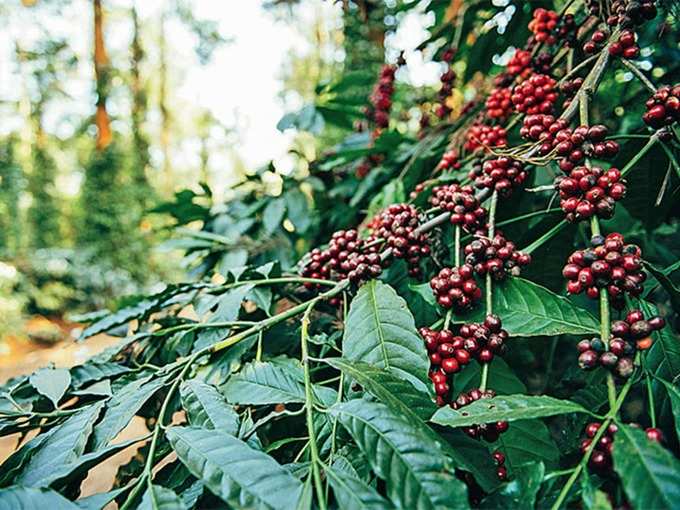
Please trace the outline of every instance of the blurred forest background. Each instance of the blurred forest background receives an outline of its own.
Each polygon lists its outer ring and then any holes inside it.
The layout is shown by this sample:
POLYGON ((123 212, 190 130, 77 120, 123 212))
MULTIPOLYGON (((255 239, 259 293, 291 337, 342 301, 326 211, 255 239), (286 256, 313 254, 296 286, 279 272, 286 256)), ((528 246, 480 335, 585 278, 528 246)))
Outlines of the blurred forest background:
MULTIPOLYGON (((59 339, 73 314, 118 307, 123 297, 151 291, 161 283, 194 277, 176 250, 216 241, 193 237, 177 239, 175 225, 191 226, 243 191, 274 197, 281 195, 284 179, 303 179, 316 152, 338 140, 342 129, 326 129, 321 139, 304 132, 284 131, 290 115, 275 127, 285 111, 296 111, 315 97, 317 85, 331 82, 349 68, 364 69, 372 81, 385 57, 384 18, 384 8, 366 10, 364 3, 345 5, 317 0, 302 3, 286 1, 247 2, 236 10, 225 3, 196 0, 161 0, 138 2, 127 0, 8 0, 0 4, 0 312, 0 335, 50 342, 59 339)), ((438 72, 422 63, 418 74, 433 86, 438 72)), ((283 258, 291 264, 297 258, 288 243, 279 246, 283 258)), ((419 18, 411 35, 415 45, 428 20, 419 18)), ((224 264, 245 264, 244 252, 235 251, 224 264)), ((372 84, 367 80, 362 94, 365 102, 372 84)), ((324 126, 311 129, 317 135, 324 126)))

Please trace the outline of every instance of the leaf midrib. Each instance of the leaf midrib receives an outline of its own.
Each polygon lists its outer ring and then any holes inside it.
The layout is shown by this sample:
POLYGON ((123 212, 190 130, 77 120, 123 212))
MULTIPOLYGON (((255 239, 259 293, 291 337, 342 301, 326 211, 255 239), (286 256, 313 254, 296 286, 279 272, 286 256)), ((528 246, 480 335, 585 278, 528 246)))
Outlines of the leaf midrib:
POLYGON ((376 292, 376 285, 373 281, 369 290, 369 298, 370 304, 373 310, 373 319, 375 323, 379 341, 385 364, 385 369, 391 369, 387 350, 385 343, 384 333, 382 329, 380 321, 378 317, 378 310, 376 292))

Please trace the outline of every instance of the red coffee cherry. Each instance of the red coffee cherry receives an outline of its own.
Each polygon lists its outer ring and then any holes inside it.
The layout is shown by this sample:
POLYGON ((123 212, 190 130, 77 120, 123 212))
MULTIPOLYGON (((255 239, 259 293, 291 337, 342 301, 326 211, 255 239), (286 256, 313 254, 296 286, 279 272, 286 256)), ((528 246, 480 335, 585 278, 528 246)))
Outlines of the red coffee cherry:
POLYGON ((566 219, 571 222, 586 220, 594 215, 607 219, 613 216, 615 202, 623 198, 626 192, 626 187, 619 170, 614 167, 606 171, 599 167, 577 166, 566 176, 558 176, 555 181, 555 189, 559 192, 561 209, 566 213, 566 219))
MULTIPOLYGON (((489 442, 495 442, 501 433, 505 432, 508 428, 508 423, 504 421, 499 422, 474 425, 468 427, 464 427, 463 430, 466 434, 475 439, 483 439, 489 442)), ((458 410, 480 399, 492 398, 495 396, 495 392, 491 390, 482 391, 478 389, 473 389, 466 393, 462 393, 450 404, 453 409, 458 410)))
POLYGON ((430 282, 430 286, 437 301, 441 306, 447 309, 452 308, 459 312, 465 311, 471 308, 481 299, 482 293, 474 278, 472 266, 467 265, 456 268, 443 268, 430 282))
POLYGON ((662 86, 647 100, 646 105, 647 110, 643 116, 643 121, 649 126, 654 129, 660 129, 664 127, 669 126, 676 122, 680 121, 680 84, 673 86, 662 86))
POLYGON ((497 281, 503 280, 508 274, 518 276, 521 268, 528 265, 531 261, 531 256, 515 250, 515 244, 506 239, 502 232, 496 232, 493 239, 488 238, 485 231, 479 231, 475 234, 477 238, 464 247, 465 262, 473 267, 476 274, 483 276, 488 273, 497 281))
POLYGON ((476 123, 471 126, 466 133, 466 140, 464 145, 464 149, 469 152, 480 150, 488 151, 489 148, 500 147, 504 147, 507 145, 506 130, 500 126, 490 126, 476 123))
POLYGON ((502 121, 508 118, 513 113, 512 92, 509 87, 496 87, 491 92, 485 103, 487 117, 490 119, 497 119, 502 121))
POLYGON ((471 232, 479 228, 486 222, 487 212, 480 204, 479 200, 475 197, 473 189, 469 186, 462 186, 454 183, 452 184, 437 186, 433 189, 429 202, 433 207, 438 207, 451 213, 450 221, 454 225, 461 226, 466 232, 471 232))
POLYGON ((408 265, 409 275, 416 278, 421 276, 420 259, 430 254, 429 240, 427 235, 423 233, 418 233, 417 229, 420 225, 419 213, 414 206, 407 204, 393 204, 379 214, 371 223, 373 227, 373 236, 386 240, 386 246, 390 248, 393 256, 399 259, 405 259, 408 265))
POLYGON ((620 309, 625 305, 624 294, 628 292, 632 296, 639 296, 643 289, 642 285, 646 278, 646 274, 642 269, 641 251, 636 245, 625 244, 622 234, 612 233, 605 238, 601 236, 593 236, 590 249, 576 251, 569 257, 568 262, 563 269, 563 276, 568 280, 567 291, 572 294, 578 294, 585 291, 587 296, 592 299, 598 299, 600 289, 606 289, 609 294, 613 307, 620 309))
POLYGON ((534 35, 535 40, 540 43, 545 43, 551 45, 557 43, 557 34, 554 32, 558 25, 559 19, 559 15, 555 11, 539 8, 534 10, 533 14, 533 18, 529 23, 528 28, 534 35))
POLYGON ((453 149, 451 150, 447 150, 443 155, 440 161, 436 166, 436 170, 456 170, 460 169, 462 165, 459 160, 459 154, 457 150, 453 149))
POLYGON ((527 178, 528 174, 521 162, 509 157, 502 157, 494 159, 488 160, 481 164, 477 163, 473 165, 469 175, 469 179, 474 179, 475 185, 478 189, 488 189, 497 191, 499 195, 505 198, 509 197, 512 193, 513 189, 521 186, 527 178))
POLYGON ((547 75, 537 73, 532 75, 527 79, 514 87, 512 93, 511 98, 516 110, 519 112, 530 114, 548 114, 552 113, 554 104, 559 96, 556 88, 557 84, 556 80, 547 75))

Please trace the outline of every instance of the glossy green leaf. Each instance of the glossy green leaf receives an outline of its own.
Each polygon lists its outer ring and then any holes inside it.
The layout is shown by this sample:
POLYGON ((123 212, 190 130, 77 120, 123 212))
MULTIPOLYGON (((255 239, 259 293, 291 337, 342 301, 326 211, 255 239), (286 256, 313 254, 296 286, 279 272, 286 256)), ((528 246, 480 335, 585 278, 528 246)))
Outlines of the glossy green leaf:
POLYGON ((365 510, 385 510, 394 507, 372 488, 362 480, 348 473, 347 471, 331 466, 324 470, 332 489, 340 510, 352 510, 356 509, 365 510))
POLYGON ((196 379, 193 379, 182 383, 180 390, 182 405, 186 412, 190 425, 210 429, 218 429, 229 434, 237 435, 239 427, 239 418, 232 406, 227 403, 223 395, 218 392, 216 388, 196 379))
POLYGON ((127 367, 113 362, 88 362, 70 369, 73 388, 77 389, 87 384, 127 373, 131 370, 127 367))
POLYGON ((680 500, 680 462, 667 450, 655 441, 650 441, 642 430, 626 425, 620 425, 616 438, 613 453, 614 467, 620 478, 627 496, 633 508, 674 509, 680 500))
MULTIPOLYGON (((490 387, 498 394, 515 394, 526 393, 527 389, 523 382, 519 379, 515 373, 501 357, 495 356, 489 366, 489 372, 488 377, 490 382, 490 387)), ((480 386, 481 382, 481 368, 478 361, 474 360, 462 370, 454 376, 454 388, 456 393, 467 391, 480 386)))
POLYGON ((532 462, 543 462, 547 469, 553 469, 557 468, 560 456, 560 452, 555 444, 547 427, 539 418, 529 420, 519 420, 511 423, 507 431, 500 435, 498 442, 499 446, 506 456, 506 466, 511 473, 520 465, 532 462))
MULTIPOLYGON (((289 370, 282 365, 269 362, 263 362, 253 361, 243 367, 240 372, 231 376, 225 385, 220 389, 230 403, 239 404, 259 405, 285 403, 305 403, 305 395, 304 386, 295 375, 294 371, 289 370)), ((329 404, 336 399, 336 391, 331 388, 315 385, 312 390, 317 400, 322 403, 329 404)))
POLYGON ((71 382, 71 377, 68 369, 43 368, 32 374, 29 379, 30 384, 35 388, 37 392, 46 397, 52 402, 55 408, 58 406, 59 400, 63 397, 71 382))
POLYGON ((285 200, 282 198, 277 198, 269 201, 263 212, 263 223, 265 230, 269 233, 273 233, 280 225, 284 217, 286 206, 285 200))
POLYGON ((341 358, 331 358, 324 360, 329 364, 342 372, 347 376, 353 379, 379 400, 383 402, 389 403, 390 407, 409 410, 423 420, 428 420, 436 410, 436 406, 429 395, 417 389, 408 381, 398 378, 394 373, 360 361, 354 361, 341 358))
POLYGON ((140 504, 137 510, 183 510, 186 508, 179 496, 173 490, 157 485, 151 485, 146 491, 143 496, 140 504))
POLYGON ((17 486, 13 486, 8 488, 0 490, 0 509, 5 510, 78 510, 79 507, 58 493, 52 490, 17 486))
POLYGON ((32 456, 19 475, 14 478, 14 483, 28 487, 37 487, 47 485, 52 479, 54 472, 61 468, 76 461, 84 452, 95 421, 98 417, 104 404, 98 403, 89 406, 71 416, 55 429, 46 442, 44 442, 32 456))
POLYGON ((73 501, 79 510, 102 510, 119 495, 124 492, 127 488, 118 488, 105 493, 98 493, 73 501))
POLYGON ((385 481, 387 494, 397 508, 442 509, 468 508, 466 486, 455 477, 453 466, 438 444, 418 427, 413 425, 407 417, 394 412, 386 404, 357 399, 341 404, 337 404, 330 409, 332 416, 337 417, 364 453, 374 472, 385 481))
POLYGON ((467 426, 480 423, 489 423, 497 421, 510 421, 544 417, 575 412, 588 413, 588 411, 580 405, 566 400, 561 400, 546 396, 509 395, 478 400, 456 411, 448 406, 440 408, 432 418, 433 422, 442 425, 457 427, 467 426))
POLYGON ((302 493, 302 483, 268 455, 252 448, 242 441, 221 431, 188 427, 172 427, 165 433, 179 458, 194 476, 202 480, 207 488, 230 505, 237 507, 285 509, 294 508, 302 493))
POLYGON ((92 450, 96 450, 104 447, 122 431, 139 410, 167 381, 162 377, 152 379, 145 377, 129 383, 118 391, 114 391, 113 397, 106 401, 106 407, 102 419, 95 427, 92 440, 92 450))
POLYGON ((428 391, 430 384, 428 376, 429 362, 423 341, 417 333, 413 317, 408 309, 405 301, 388 285, 376 280, 367 283, 361 288, 351 303, 344 334, 343 345, 343 356, 350 360, 363 361, 380 368, 391 371, 396 375, 411 382, 415 387, 423 391, 428 391))
POLYGON ((675 385, 664 380, 661 380, 667 391, 670 401, 674 420, 676 435, 680 440, 680 389, 675 385))

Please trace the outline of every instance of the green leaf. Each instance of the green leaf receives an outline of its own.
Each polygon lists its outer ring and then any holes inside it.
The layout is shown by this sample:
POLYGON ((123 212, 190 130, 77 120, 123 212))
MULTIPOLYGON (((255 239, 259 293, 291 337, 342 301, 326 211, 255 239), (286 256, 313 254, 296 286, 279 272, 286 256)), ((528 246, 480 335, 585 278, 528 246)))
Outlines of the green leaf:
POLYGON ((344 510, 364 509, 371 510, 380 510, 393 508, 391 504, 387 501, 371 487, 362 480, 351 475, 347 471, 330 466, 325 471, 327 477, 337 501, 339 509, 344 510))
POLYGON ((98 403, 85 408, 71 416, 55 429, 50 435, 49 439, 40 446, 30 459, 19 475, 14 479, 14 483, 28 487, 35 487, 45 485, 51 481, 52 474, 64 465, 73 463, 84 452, 95 421, 99 415, 104 404, 98 403))
POLYGON ((674 509, 680 500, 680 463, 670 452, 654 441, 650 441, 642 430, 626 425, 620 425, 616 438, 613 453, 614 467, 621 479, 624 489, 633 508, 674 509))
POLYGON ((465 485, 456 478, 452 465, 438 444, 427 435, 423 433, 421 428, 414 426, 407 417, 394 412, 385 404, 357 399, 345 403, 337 404, 330 409, 331 415, 337 417, 364 453, 374 472, 385 481, 388 497, 399 508, 439 509, 468 508, 467 493, 465 485))
POLYGON ((283 220, 284 214, 285 214, 286 204, 284 198, 277 198, 269 201, 263 212, 263 224, 266 231, 270 234, 277 230, 283 220))
MULTIPOLYGON (((230 403, 237 404, 262 405, 284 403, 305 403, 304 385, 299 381, 294 372, 279 364, 274 364, 270 362, 262 362, 254 361, 245 365, 239 373, 232 375, 222 388, 222 392, 230 403)), ((337 392, 331 388, 315 385, 313 391, 315 398, 320 402, 328 405, 336 399, 337 392)))
POLYGON ((98 493, 76 500, 74 503, 79 510, 101 510, 103 509, 120 494, 126 491, 125 486, 105 493, 98 493))
POLYGON ((77 389, 87 384, 105 379, 111 378, 122 374, 130 372, 129 368, 116 363, 87 362, 82 365, 76 366, 70 370, 73 388, 77 389))
MULTIPOLYGON (((646 356, 647 367, 656 377, 664 380, 671 381, 680 373, 680 344, 668 324, 665 328, 652 334, 654 341, 646 356)), ((638 303, 640 308, 644 313, 646 317, 658 315, 658 311, 656 307, 647 301, 639 300, 638 303)))
POLYGON ((674 419, 676 435, 680 440, 680 390, 674 385, 664 380, 660 380, 666 389, 671 403, 671 407, 674 419))
POLYGON ((104 447, 122 431, 139 410, 165 383, 166 379, 162 377, 152 379, 145 377, 129 383, 119 390, 114 392, 113 397, 106 401, 106 408, 102 419, 95 427, 92 440, 92 450, 97 450, 104 447))
POLYGON ((536 462, 516 467, 514 471, 514 479, 508 483, 503 485, 496 493, 492 494, 483 501, 482 507, 486 509, 506 509, 510 508, 520 510, 533 510, 535 507, 536 497, 541 486, 545 472, 545 468, 542 462, 536 462))
MULTIPOLYGON (((586 310, 575 305, 568 299, 554 293, 546 288, 521 278, 512 277, 494 286, 493 303, 493 311, 502 318, 504 329, 512 336, 530 337, 535 336, 551 336, 565 334, 581 335, 599 332, 599 322, 586 310)), ((454 317, 456 322, 484 321, 485 312, 481 309, 470 316, 462 317, 454 317)))
POLYGON ((592 510, 611 510, 612 508, 608 498, 606 494, 596 486, 586 470, 581 474, 581 484, 582 488, 581 493, 581 498, 585 509, 592 510))
POLYGON ((436 406, 429 395, 418 390, 409 382, 399 378, 392 373, 364 362, 347 360, 342 358, 327 358, 326 362, 360 384, 380 401, 388 403, 394 409, 408 409, 423 420, 428 420, 436 410, 436 406))
POLYGON ((183 510, 186 508, 182 501, 176 493, 170 489, 157 485, 151 485, 144 494, 139 507, 138 510, 183 510))
POLYGON ((509 395, 477 400, 457 411, 447 406, 439 409, 432 418, 433 423, 454 427, 461 427, 481 423, 489 423, 499 421, 510 421, 544 417, 575 412, 584 413, 590 412, 580 405, 566 400, 561 400, 546 396, 509 395))
POLYGON ((218 430, 211 430, 192 427, 173 427, 167 430, 166 434, 179 459, 183 462, 192 474, 203 481, 208 489, 227 503, 238 508, 246 507, 284 509, 294 508, 302 493, 302 483, 268 455, 249 446, 245 442, 218 430))
POLYGON ((196 379, 193 379, 182 383, 180 390, 182 405, 186 412, 191 425, 209 429, 218 429, 229 434, 237 435, 239 427, 239 418, 232 406, 228 404, 223 396, 214 387, 196 379))
POLYGON ((46 397, 52 402, 57 409, 59 400, 63 397, 71 382, 71 377, 68 369, 43 368, 32 374, 29 379, 30 384, 35 388, 37 392, 46 397))
POLYGON ((350 360, 363 361, 380 368, 391 371, 396 375, 411 382, 420 391, 430 391, 431 384, 428 377, 429 363, 423 341, 417 333, 413 317, 407 307, 406 303, 390 286, 375 280, 367 283, 361 288, 351 303, 344 334, 343 345, 344 357, 350 360))
POLYGON ((499 442, 506 457, 506 466, 512 473, 516 467, 531 462, 543 462, 547 469, 557 468, 560 456, 559 450, 555 444, 546 425, 538 419, 516 421, 511 424, 506 432, 500 435, 499 442))
MULTIPOLYGON (((519 379, 503 359, 495 356, 489 366, 489 372, 488 377, 492 384, 492 388, 498 394, 511 394, 526 393, 527 389, 523 382, 519 379)), ((473 360, 460 372, 454 375, 454 387, 457 394, 466 391, 479 387, 481 383, 481 367, 477 361, 473 360)))
POLYGON ((0 509, 7 510, 78 510, 79 507, 53 490, 17 486, 13 486, 8 488, 0 490, 0 509))

